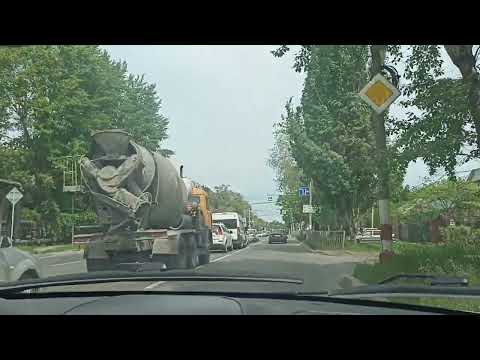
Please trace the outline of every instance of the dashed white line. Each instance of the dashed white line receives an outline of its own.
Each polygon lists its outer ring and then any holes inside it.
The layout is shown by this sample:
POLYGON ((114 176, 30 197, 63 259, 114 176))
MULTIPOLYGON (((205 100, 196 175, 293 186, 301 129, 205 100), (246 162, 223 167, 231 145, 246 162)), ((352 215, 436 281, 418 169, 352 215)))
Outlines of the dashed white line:
MULTIPOLYGON (((241 249, 229 254, 222 256, 211 261, 209 262, 212 263, 213 263, 228 257, 232 256, 248 249, 249 247, 246 247, 248 248, 241 249)), ((150 290, 159 286, 167 282, 165 281, 160 281, 153 283, 144 288, 144 290, 150 290)), ((255 244, 252 244, 250 247, 257 246, 261 243, 259 242, 255 244)), ((197 269, 201 268, 206 265, 202 265, 195 268, 197 269)))
POLYGON ((145 290, 149 290, 154 288, 166 282, 167 281, 159 281, 154 283, 153 283, 148 286, 143 289, 145 290))

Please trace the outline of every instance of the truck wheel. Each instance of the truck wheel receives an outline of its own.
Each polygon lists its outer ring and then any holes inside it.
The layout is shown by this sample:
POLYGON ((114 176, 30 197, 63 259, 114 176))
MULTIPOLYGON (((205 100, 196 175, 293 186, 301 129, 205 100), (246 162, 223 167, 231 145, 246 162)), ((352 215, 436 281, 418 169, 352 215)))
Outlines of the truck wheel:
POLYGON ((202 265, 208 264, 210 261, 210 254, 207 249, 207 252, 199 255, 199 264, 202 265))
POLYGON ((190 247, 190 251, 188 252, 187 259, 187 268, 190 269, 195 269, 199 264, 199 253, 198 248, 195 243, 190 247))
POLYGON ((160 262, 165 264, 167 268, 167 270, 175 269, 178 265, 177 262, 177 258, 178 260, 179 256, 171 255, 154 255, 152 261, 156 262, 160 262))
POLYGON ((199 264, 199 256, 200 252, 198 247, 197 242, 195 237, 191 237, 187 243, 185 244, 186 246, 184 250, 185 250, 186 258, 186 268, 189 269, 195 269, 199 264))
POLYGON ((178 269, 187 269, 187 259, 188 255, 186 251, 184 250, 177 255, 175 260, 175 264, 173 268, 178 269))

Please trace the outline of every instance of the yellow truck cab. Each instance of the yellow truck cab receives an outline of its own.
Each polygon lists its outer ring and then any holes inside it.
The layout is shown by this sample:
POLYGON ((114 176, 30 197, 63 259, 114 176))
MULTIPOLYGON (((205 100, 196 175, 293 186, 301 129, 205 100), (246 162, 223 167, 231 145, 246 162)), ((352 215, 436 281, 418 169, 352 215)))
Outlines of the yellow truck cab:
POLYGON ((202 189, 194 186, 192 189, 191 195, 192 199, 193 199, 197 200, 199 209, 200 209, 203 216, 205 225, 211 230, 212 226, 212 215, 210 211, 208 209, 208 196, 206 192, 202 189))

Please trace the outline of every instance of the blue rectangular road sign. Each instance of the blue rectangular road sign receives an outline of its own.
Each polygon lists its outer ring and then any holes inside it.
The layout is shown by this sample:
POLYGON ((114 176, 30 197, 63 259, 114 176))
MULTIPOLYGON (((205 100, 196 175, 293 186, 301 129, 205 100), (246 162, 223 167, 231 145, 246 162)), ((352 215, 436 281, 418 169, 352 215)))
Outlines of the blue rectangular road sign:
POLYGON ((305 197, 310 195, 310 191, 308 187, 300 187, 299 190, 299 196, 301 197, 305 197))

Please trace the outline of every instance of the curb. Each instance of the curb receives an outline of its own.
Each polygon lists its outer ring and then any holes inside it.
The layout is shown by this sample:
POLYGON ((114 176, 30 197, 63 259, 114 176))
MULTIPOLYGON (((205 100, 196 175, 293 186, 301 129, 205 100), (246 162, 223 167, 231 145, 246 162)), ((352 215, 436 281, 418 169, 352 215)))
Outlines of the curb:
POLYGON ((354 277, 353 275, 346 275, 342 277, 338 283, 342 288, 346 289, 350 289, 355 287, 366 286, 367 284, 354 277))
POLYGON ((322 251, 319 250, 315 250, 313 249, 309 246, 303 242, 301 241, 298 242, 306 249, 310 252, 314 253, 318 253, 322 251))
POLYGON ((337 254, 330 254, 326 252, 323 250, 317 250, 312 248, 308 245, 303 242, 299 241, 304 247, 305 248, 310 252, 315 253, 319 253, 326 256, 330 256, 334 257, 339 255, 337 254))

